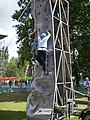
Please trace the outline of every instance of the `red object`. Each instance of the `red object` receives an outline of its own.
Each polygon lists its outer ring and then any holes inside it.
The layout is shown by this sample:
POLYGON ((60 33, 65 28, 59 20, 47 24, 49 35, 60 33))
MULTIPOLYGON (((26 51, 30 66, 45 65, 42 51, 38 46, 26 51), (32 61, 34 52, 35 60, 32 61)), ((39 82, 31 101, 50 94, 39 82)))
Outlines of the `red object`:
POLYGON ((16 80, 18 78, 14 77, 9 77, 9 80, 16 80))
POLYGON ((4 80, 11 80, 7 77, 5 77, 4 80))
POLYGON ((18 78, 16 77, 6 77, 0 76, 0 80, 16 80, 18 78))
POLYGON ((4 80, 4 77, 2 76, 0 76, 0 80, 4 80))

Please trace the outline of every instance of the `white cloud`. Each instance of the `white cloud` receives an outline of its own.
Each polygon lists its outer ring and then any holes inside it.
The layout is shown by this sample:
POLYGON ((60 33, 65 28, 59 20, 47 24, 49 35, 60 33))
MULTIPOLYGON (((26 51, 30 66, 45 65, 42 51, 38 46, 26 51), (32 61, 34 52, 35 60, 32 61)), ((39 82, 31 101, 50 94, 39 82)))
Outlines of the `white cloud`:
POLYGON ((13 25, 16 24, 14 21, 13 22, 11 16, 13 15, 14 11, 18 9, 18 5, 17 4, 18 0, 0 0, 0 34, 4 34, 8 35, 8 37, 3 39, 5 41, 5 45, 9 47, 9 59, 11 59, 13 57, 17 57, 18 56, 16 51, 17 51, 16 41, 17 41, 15 28, 12 28, 13 25))

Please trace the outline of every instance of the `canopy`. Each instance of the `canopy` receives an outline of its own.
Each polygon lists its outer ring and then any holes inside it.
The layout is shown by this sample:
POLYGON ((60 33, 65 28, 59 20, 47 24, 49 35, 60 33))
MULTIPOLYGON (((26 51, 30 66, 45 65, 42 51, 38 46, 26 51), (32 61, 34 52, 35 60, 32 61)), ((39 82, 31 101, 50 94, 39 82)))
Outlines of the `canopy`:
POLYGON ((18 78, 16 77, 6 77, 0 76, 0 80, 16 80, 18 78))
POLYGON ((0 80, 4 80, 4 77, 2 76, 0 76, 0 80))
POLYGON ((9 77, 10 80, 16 80, 18 78, 14 76, 13 77, 9 77))
POLYGON ((8 77, 4 77, 4 80, 10 80, 10 78, 8 77))

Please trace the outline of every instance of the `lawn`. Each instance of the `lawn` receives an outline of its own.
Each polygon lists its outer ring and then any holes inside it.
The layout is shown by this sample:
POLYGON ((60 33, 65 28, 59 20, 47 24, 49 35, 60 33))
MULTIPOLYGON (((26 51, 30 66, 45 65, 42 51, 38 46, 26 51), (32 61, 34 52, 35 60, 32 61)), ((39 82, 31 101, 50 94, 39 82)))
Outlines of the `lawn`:
MULTIPOLYGON (((79 120, 77 116, 71 116, 70 120, 79 120)), ((65 118, 65 120, 66 120, 66 119, 65 118)))
POLYGON ((10 94, 1 94, 0 97, 0 120, 22 120, 26 118, 26 105, 27 97, 29 93, 12 93, 10 94))
MULTIPOLYGON (((8 94, 0 94, 0 120, 22 120, 26 118, 26 107, 27 95, 28 97, 29 93, 10 93, 8 94)), ((78 120, 78 116, 71 116, 70 120, 78 120)), ((80 98, 83 99, 84 101, 84 98, 80 98)), ((84 107, 86 106, 81 106, 84 107)), ((64 120, 66 120, 65 118, 64 120)))

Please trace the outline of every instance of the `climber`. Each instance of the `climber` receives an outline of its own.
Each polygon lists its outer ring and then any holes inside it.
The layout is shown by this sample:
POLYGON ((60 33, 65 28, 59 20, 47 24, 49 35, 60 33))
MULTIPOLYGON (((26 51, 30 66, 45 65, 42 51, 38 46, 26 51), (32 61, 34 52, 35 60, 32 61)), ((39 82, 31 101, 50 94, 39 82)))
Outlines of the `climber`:
POLYGON ((42 33, 40 37, 40 30, 38 30, 38 48, 36 60, 39 62, 42 67, 43 71, 47 74, 48 74, 47 65, 47 42, 51 35, 49 31, 47 31, 47 36, 46 33, 42 33))
POLYGON ((32 56, 32 63, 36 62, 35 61, 36 56, 37 46, 35 39, 35 31, 36 30, 32 31, 31 27, 29 30, 28 28, 28 32, 29 44, 31 48, 32 56))

